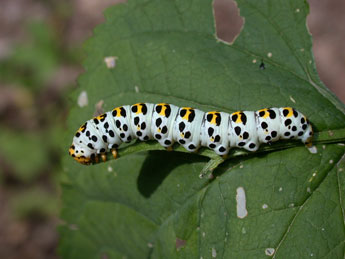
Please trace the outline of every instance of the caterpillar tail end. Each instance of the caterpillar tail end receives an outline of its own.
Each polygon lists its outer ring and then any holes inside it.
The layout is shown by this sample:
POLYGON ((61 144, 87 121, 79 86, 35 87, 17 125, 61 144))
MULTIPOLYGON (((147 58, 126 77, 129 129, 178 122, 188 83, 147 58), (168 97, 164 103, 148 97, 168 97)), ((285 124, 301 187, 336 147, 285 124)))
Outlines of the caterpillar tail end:
POLYGON ((312 128, 310 125, 309 137, 306 139, 305 144, 308 148, 311 148, 313 146, 312 141, 314 133, 312 128))
POLYGON ((305 144, 307 148, 311 148, 313 145, 311 140, 312 139, 308 140, 307 141, 305 144))
POLYGON ((306 131, 302 137, 302 141, 306 146, 307 148, 311 148, 313 146, 312 141, 314 133, 313 130, 312 125, 311 127, 310 123, 306 131))

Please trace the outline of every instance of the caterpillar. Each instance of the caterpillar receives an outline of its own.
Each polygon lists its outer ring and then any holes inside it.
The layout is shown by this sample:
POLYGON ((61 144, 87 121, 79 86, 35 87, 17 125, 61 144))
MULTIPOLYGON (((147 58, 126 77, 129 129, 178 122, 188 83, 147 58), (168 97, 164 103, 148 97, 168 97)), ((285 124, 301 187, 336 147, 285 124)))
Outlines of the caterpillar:
POLYGON ((244 148, 249 151, 256 151, 262 143, 269 143, 284 139, 299 139, 309 147, 312 142, 313 130, 309 121, 302 113, 291 107, 275 108, 266 108, 255 111, 238 111, 231 114, 223 112, 214 111, 206 112, 188 107, 179 107, 165 103, 154 104, 148 103, 136 103, 138 104, 121 106, 85 122, 77 131, 74 137, 73 142, 69 149, 69 154, 78 162, 86 165, 99 162, 99 156, 105 161, 107 152, 112 152, 113 157, 117 158, 117 149, 123 142, 127 143, 135 139, 146 141, 155 138, 164 148, 170 148, 176 141, 190 152, 196 152, 200 146, 208 147, 219 155, 226 155, 232 147, 244 148))

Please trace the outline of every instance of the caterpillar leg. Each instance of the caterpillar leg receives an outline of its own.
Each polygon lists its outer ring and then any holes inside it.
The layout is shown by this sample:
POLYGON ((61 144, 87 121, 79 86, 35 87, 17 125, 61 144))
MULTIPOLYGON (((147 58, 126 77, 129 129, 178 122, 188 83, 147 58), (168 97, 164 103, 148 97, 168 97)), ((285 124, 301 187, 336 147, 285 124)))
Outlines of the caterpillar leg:
POLYGON ((107 160, 106 154, 104 153, 103 153, 100 155, 103 162, 106 162, 107 160))
POLYGON ((90 159, 91 163, 98 163, 99 162, 99 158, 97 154, 91 154, 90 159))
POLYGON ((111 149, 111 152, 115 160, 118 156, 118 153, 116 149, 111 149))
POLYGON ((170 152, 171 151, 173 151, 173 147, 171 146, 167 147, 166 146, 166 150, 170 152))

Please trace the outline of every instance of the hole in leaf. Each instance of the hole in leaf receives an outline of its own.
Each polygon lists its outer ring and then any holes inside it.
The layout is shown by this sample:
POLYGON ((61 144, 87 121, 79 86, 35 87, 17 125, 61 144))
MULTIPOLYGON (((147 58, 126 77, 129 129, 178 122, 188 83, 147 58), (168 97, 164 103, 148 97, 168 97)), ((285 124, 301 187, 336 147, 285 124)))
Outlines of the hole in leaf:
POLYGON ((216 27, 216 34, 218 38, 228 43, 232 44, 240 33, 243 27, 244 19, 240 15, 240 11, 235 1, 231 0, 214 0, 214 11, 216 27))

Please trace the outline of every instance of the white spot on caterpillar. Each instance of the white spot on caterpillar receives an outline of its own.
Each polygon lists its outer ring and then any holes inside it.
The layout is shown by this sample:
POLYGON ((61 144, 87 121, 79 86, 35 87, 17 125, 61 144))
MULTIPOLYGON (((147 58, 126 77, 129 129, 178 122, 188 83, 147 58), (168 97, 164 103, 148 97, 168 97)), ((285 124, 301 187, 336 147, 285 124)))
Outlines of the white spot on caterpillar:
POLYGON ((324 231, 326 229, 323 228, 320 230, 324 231))
POLYGON ((139 87, 137 86, 134 87, 136 93, 139 93, 139 87))
POLYGON ((308 148, 309 152, 313 154, 316 154, 317 152, 317 147, 316 146, 312 146, 308 148))
POLYGON ((293 208, 295 204, 293 203, 292 203, 288 205, 290 206, 288 207, 293 208))
POLYGON ((270 52, 266 55, 270 58, 272 57, 272 53, 270 52))
POLYGON ((268 256, 273 256, 274 252, 275 254, 275 249, 273 248, 266 248, 265 250, 265 254, 268 256))
POLYGON ((327 145, 322 145, 323 150, 325 150, 326 146, 327 145))
POLYGON ((216 258, 217 254, 216 249, 214 248, 212 248, 212 257, 215 258, 216 258))
POLYGON ((242 163, 239 168, 242 169, 244 167, 242 163))
POLYGON ((258 61, 255 59, 253 59, 252 62, 254 64, 258 61))
POLYGON ((247 210, 246 209, 246 200, 245 191, 243 187, 238 187, 236 191, 237 192, 236 196, 237 208, 237 217, 243 219, 241 218, 245 218, 248 214, 247 210))
POLYGON ((246 230, 243 226, 242 231, 243 232, 241 233, 246 234, 246 230))
POLYGON ((283 189, 281 186, 279 189, 279 191, 280 193, 283 189))
POLYGON ((345 144, 343 143, 338 143, 339 146, 345 146, 345 144))
POLYGON ((267 209, 268 207, 268 205, 267 204, 263 204, 262 207, 263 209, 267 209))
POLYGON ((153 245, 152 243, 148 243, 147 245, 150 249, 151 247, 152 249, 153 245))
POLYGON ((297 13, 301 12, 299 11, 301 10, 297 8, 295 11, 297 13))
POLYGON ((115 67, 116 65, 116 60, 119 58, 115 56, 108 56, 110 57, 106 57, 105 56, 104 61, 107 67, 108 68, 110 69, 115 67))
POLYGON ((88 105, 88 96, 86 91, 82 91, 79 95, 77 101, 77 102, 80 107, 84 107, 88 105))
POLYGON ((290 100, 294 103, 296 103, 296 102, 292 96, 290 96, 290 100))
POLYGON ((332 163, 335 161, 331 160, 329 162, 330 164, 334 164, 332 163))
POLYGON ((108 166, 107 170, 109 171, 107 172, 112 172, 113 170, 114 169, 110 166, 108 166))

